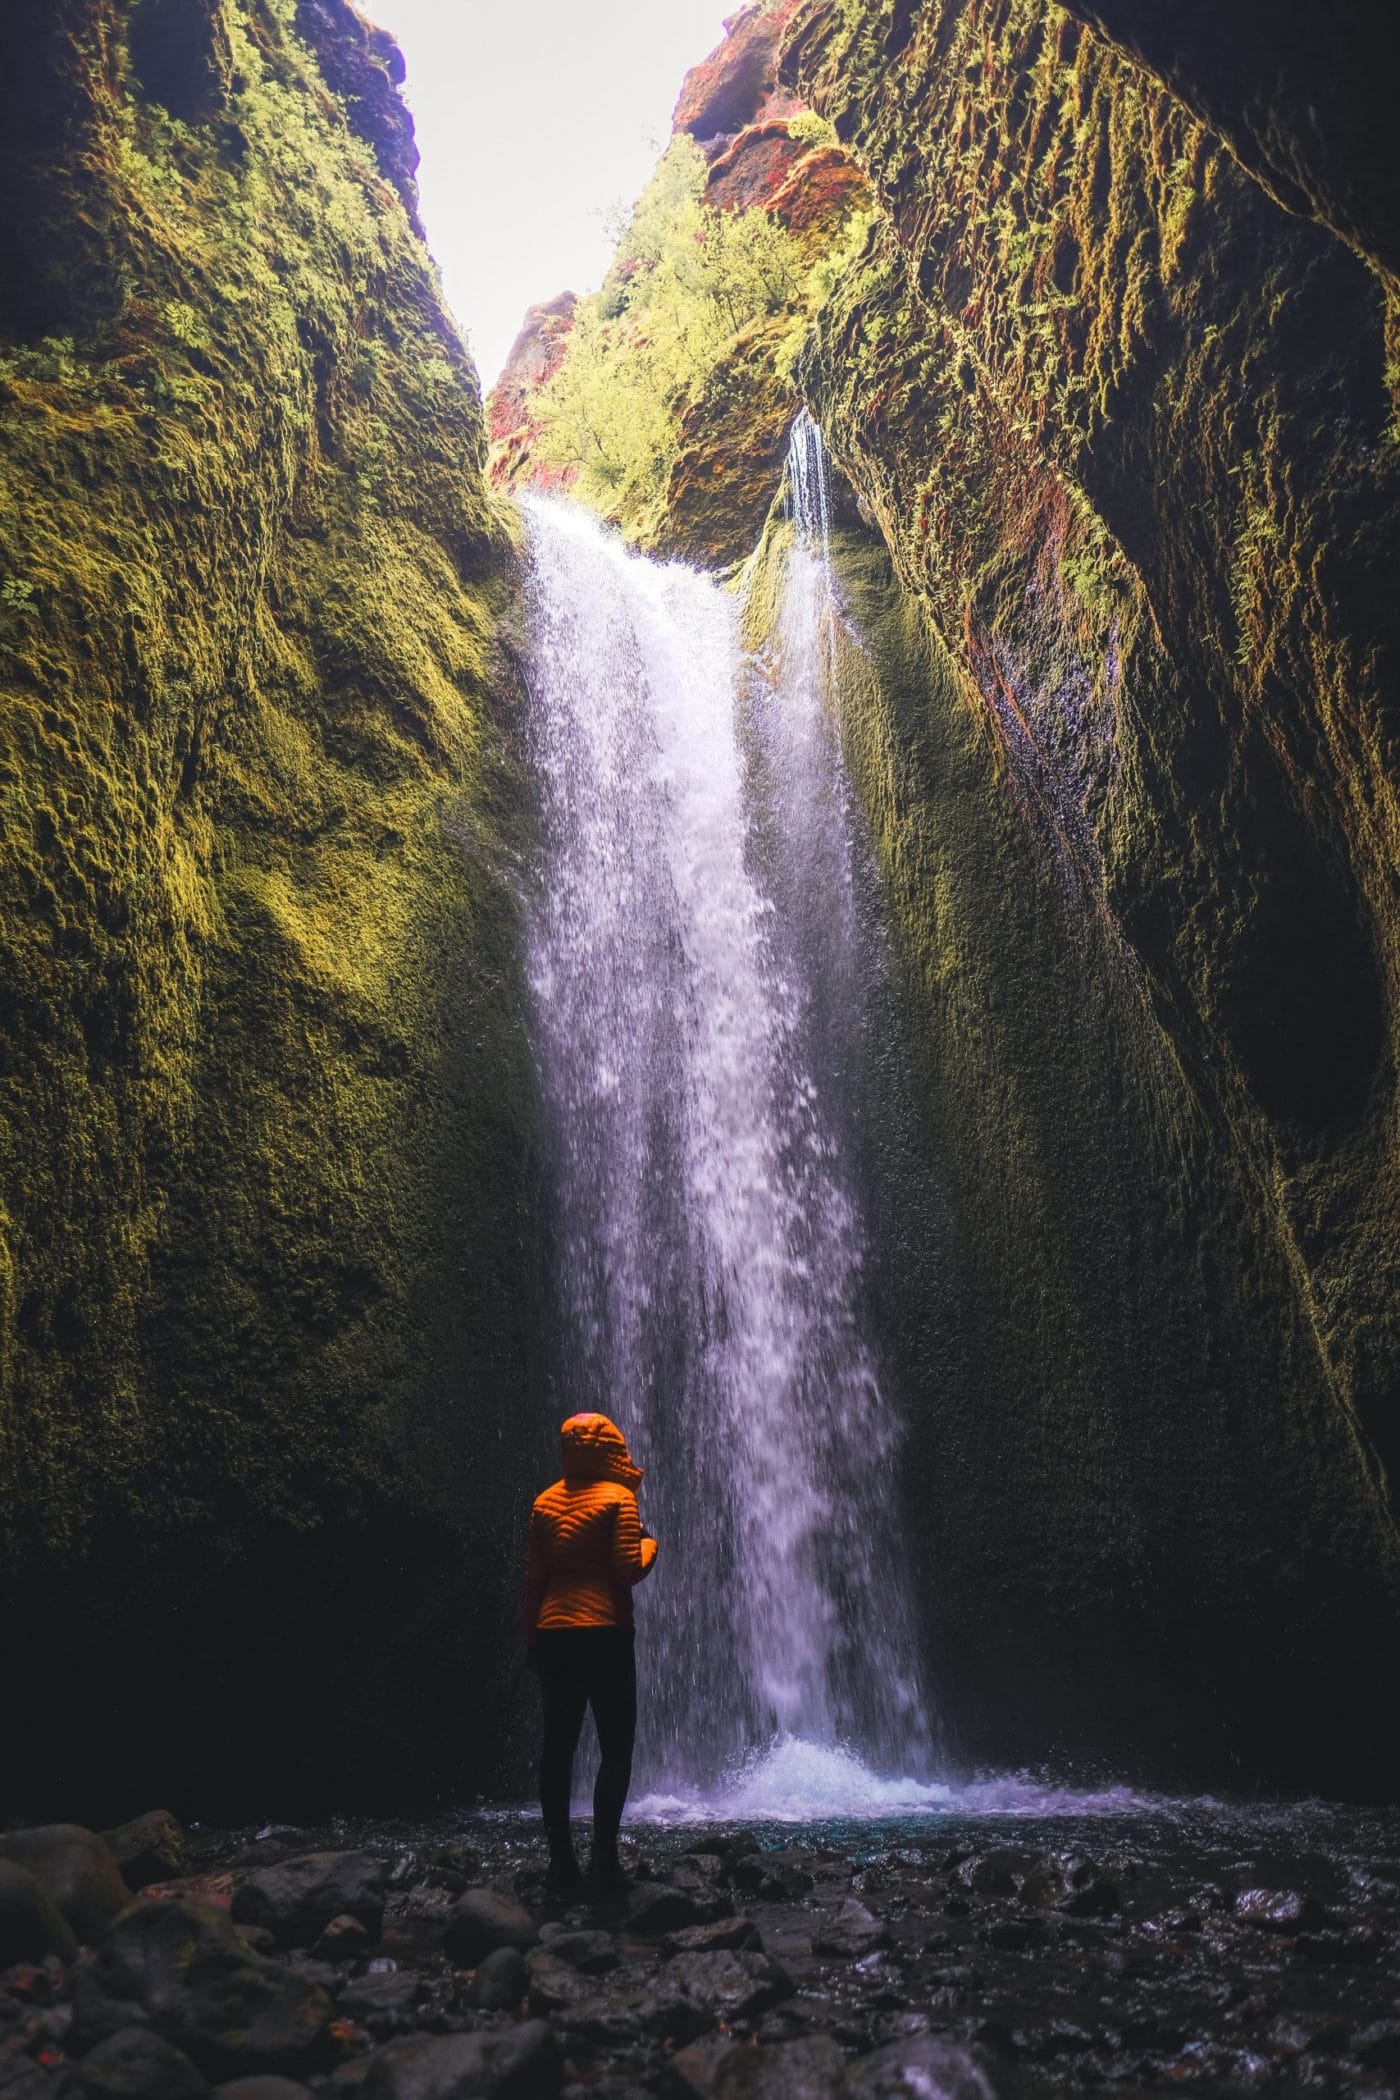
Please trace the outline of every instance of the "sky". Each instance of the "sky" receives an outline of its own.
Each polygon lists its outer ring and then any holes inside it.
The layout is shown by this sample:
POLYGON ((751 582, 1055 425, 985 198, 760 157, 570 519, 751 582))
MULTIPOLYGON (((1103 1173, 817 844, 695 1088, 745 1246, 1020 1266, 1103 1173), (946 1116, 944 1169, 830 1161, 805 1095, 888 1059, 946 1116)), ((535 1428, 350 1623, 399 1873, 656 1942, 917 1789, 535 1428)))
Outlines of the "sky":
POLYGON ((581 294, 600 283, 612 249, 604 216, 637 196, 670 132, 670 116, 686 69, 714 48, 739 0, 360 0, 361 11, 396 37, 407 61, 406 98, 415 118, 422 160, 419 183, 428 243, 442 269, 446 296, 476 358, 485 390, 494 382, 528 305, 569 288, 581 294))

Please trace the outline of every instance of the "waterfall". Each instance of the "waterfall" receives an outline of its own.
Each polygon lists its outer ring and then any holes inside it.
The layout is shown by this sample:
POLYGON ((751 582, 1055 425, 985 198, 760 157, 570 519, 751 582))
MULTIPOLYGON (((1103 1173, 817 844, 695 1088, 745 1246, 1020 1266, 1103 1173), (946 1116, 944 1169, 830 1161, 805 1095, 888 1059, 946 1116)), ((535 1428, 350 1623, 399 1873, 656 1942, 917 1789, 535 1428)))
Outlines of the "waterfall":
POLYGON ((856 817, 828 712, 833 598, 820 435, 808 420, 795 431, 791 479, 796 527, 771 679, 743 660, 738 601, 706 575, 632 554, 585 512, 552 499, 529 498, 530 748, 541 803, 542 869, 529 924, 529 969, 553 1188, 560 1408, 599 1407, 617 1417, 648 1470, 642 1506, 662 1545, 656 1575, 639 1599, 640 1771, 658 1789, 710 1788, 774 1748, 916 1774, 928 1749, 894 1509, 898 1430, 867 1328, 868 1237, 856 1168, 868 958, 856 817))

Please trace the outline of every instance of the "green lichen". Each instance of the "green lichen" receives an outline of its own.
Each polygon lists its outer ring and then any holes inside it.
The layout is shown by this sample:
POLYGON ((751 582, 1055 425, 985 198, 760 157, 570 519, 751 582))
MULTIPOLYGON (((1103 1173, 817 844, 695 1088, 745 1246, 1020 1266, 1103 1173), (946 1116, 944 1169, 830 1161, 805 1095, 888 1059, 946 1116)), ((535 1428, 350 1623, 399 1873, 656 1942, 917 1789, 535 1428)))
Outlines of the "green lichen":
MULTIPOLYGON (((532 1090, 521 1016, 511 866, 526 820, 509 730, 513 685, 500 637, 512 590, 510 533, 487 499, 478 384, 405 212, 294 32, 291 0, 223 10, 232 67, 227 100, 202 123, 176 121, 129 75, 119 10, 94 0, 56 62, 68 126, 87 142, 80 167, 55 158, 37 239, 59 251, 97 219, 109 227, 109 310, 57 339, 17 307, 0 360, 6 415, 0 455, 0 782, 6 910, 0 922, 0 1182, 6 1206, 0 1416, 0 1547, 16 1642, 86 1582, 93 1603, 72 1628, 66 1685, 102 1676, 138 1608, 156 1653, 183 1611, 217 1616, 237 1588, 249 1606, 216 1666, 254 1691, 272 1610, 294 1608, 321 1642, 350 1558, 415 1534, 424 1565, 504 1581, 503 1433, 524 1379, 532 1090)), ((137 1667, 126 1709, 151 1703, 132 1763, 173 1727, 163 1754, 233 1787, 238 1741, 197 1743, 199 1664, 153 1682, 137 1667)), ((432 1664, 409 1639, 398 1663, 371 1640, 363 1667, 400 1683, 421 1663, 429 1699, 465 1658, 432 1664)), ((55 1700, 54 1741, 35 1731, 31 1762, 82 1765, 71 1713, 55 1700)), ((388 1713, 343 1760, 343 1786, 387 1756, 388 1713)), ((349 1729, 346 1701, 312 1695, 307 1744, 349 1729)), ((426 1761, 484 1759, 441 1733, 426 1761)))

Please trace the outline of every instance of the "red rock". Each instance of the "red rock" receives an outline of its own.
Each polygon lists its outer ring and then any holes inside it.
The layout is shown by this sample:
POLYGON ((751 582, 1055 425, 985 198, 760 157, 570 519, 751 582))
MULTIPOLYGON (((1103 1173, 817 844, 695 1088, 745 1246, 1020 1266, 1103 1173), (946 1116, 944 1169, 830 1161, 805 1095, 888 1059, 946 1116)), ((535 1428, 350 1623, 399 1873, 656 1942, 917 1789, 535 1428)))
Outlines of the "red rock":
POLYGON ((796 164, 783 186, 774 194, 768 209, 794 233, 832 232, 852 211, 868 204, 871 195, 866 177, 855 160, 838 144, 815 146, 796 164))
POLYGON ((755 208, 771 211, 777 193, 783 189, 809 150, 805 142, 790 136, 785 122, 779 119, 746 126, 721 152, 711 165, 704 193, 704 202, 717 210, 743 211, 755 208))
POLYGON ((530 306, 497 382, 486 402, 491 444, 490 477, 496 486, 562 487, 573 478, 569 471, 543 466, 530 457, 539 430, 530 410, 534 395, 554 374, 561 363, 577 305, 576 295, 567 290, 549 301, 530 306))
POLYGON ((726 37, 716 50, 686 74, 673 117, 673 131, 684 131, 702 142, 733 135, 764 115, 794 114, 802 105, 782 93, 783 110, 764 108, 769 99, 780 97, 777 80, 777 56, 782 36, 799 0, 779 0, 765 8, 760 2, 726 19, 726 37))

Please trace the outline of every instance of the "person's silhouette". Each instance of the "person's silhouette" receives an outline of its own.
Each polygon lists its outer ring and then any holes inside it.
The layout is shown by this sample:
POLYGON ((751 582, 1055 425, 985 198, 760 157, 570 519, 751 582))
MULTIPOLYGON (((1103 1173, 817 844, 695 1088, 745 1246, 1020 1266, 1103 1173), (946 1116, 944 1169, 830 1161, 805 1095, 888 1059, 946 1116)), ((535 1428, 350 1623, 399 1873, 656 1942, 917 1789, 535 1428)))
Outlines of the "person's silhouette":
POLYGON ((594 1823, 589 1877, 607 1886, 625 1885, 616 1843, 630 1778, 636 1719, 636 1680, 631 1589, 649 1573, 658 1547, 641 1522, 635 1491, 642 1479, 620 1430, 602 1413, 580 1413, 563 1422, 561 1433, 562 1477, 535 1499, 530 1519, 525 1576, 525 1638, 542 1685, 543 1739, 539 1777, 540 1802, 549 1851, 548 1887, 559 1892, 580 1884, 582 1877, 571 1839, 570 1810, 573 1759, 586 1708, 592 1708, 601 1753, 593 1800, 594 1823))

